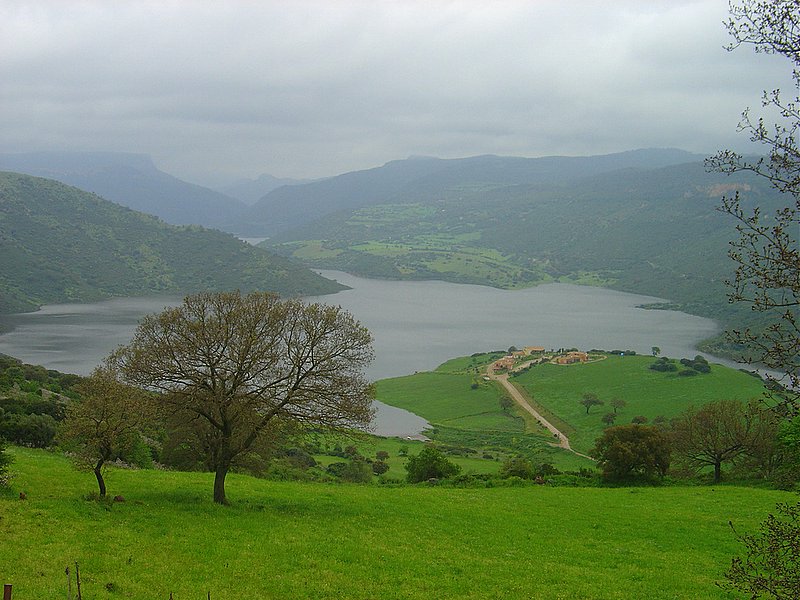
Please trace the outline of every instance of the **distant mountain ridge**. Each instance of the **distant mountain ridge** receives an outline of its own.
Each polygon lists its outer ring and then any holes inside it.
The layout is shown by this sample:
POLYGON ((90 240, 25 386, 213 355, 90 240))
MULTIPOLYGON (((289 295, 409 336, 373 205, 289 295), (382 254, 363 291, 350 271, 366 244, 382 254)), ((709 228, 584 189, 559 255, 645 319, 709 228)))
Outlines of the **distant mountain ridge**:
POLYGON ((273 190, 286 185, 300 185, 312 182, 314 180, 304 179, 278 178, 268 174, 263 174, 255 179, 246 179, 228 185, 214 188, 218 191, 226 195, 239 200, 245 204, 250 206, 256 203, 264 196, 273 190))
POLYGON ((324 216, 365 206, 392 203, 414 202, 457 186, 535 184, 565 184, 584 177, 631 168, 654 168, 701 160, 703 156, 676 149, 645 149, 606 155, 585 157, 558 157, 527 158, 487 155, 456 159, 417 157, 389 162, 380 167, 347 173, 312 183, 278 188, 270 192, 249 210, 246 229, 254 234, 272 235, 313 221, 324 216))
POLYGON ((99 195, 106 199, 134 210, 154 215, 173 225, 184 225, 195 224, 234 232, 238 224, 244 220, 247 208, 242 202, 216 191, 181 180, 158 169, 148 155, 116 152, 33 152, 14 154, 0 154, 0 170, 17 172, 56 180, 99 195))
POLYGON ((0 172, 0 313, 32 310, 45 303, 94 300, 111 296, 183 293, 211 290, 268 290, 290 295, 318 295, 342 290, 343 286, 322 277, 286 259, 247 244, 229 234, 194 226, 172 226, 154 217, 119 206, 96 195, 56 181, 13 172, 0 172))

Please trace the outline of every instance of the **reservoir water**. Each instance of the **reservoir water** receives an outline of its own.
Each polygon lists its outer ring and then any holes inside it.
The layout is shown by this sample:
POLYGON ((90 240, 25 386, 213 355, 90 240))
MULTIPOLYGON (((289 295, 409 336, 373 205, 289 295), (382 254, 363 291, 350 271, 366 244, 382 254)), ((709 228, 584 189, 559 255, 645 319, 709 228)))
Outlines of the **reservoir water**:
MULTIPOLYGON (((638 308, 659 299, 598 288, 561 284, 551 284, 515 291, 437 281, 390 281, 366 279, 335 271, 322 271, 323 275, 353 288, 331 295, 308 299, 345 307, 373 333, 376 359, 367 372, 370 378, 379 379, 433 369, 447 359, 483 351, 528 345, 556 348, 566 347, 631 350, 645 354, 658 345, 664 355, 674 357, 695 356, 695 344, 718 331, 714 321, 682 313, 638 308)), ((87 374, 114 348, 129 341, 140 317, 180 302, 179 297, 153 297, 145 298, 119 298, 96 303, 48 305, 37 312, 0 317, 0 322, 12 330, 0 337, 0 352, 33 364, 72 373, 87 374)), ((427 424, 417 416, 380 404, 375 432, 384 435, 408 435, 418 433, 427 424)))

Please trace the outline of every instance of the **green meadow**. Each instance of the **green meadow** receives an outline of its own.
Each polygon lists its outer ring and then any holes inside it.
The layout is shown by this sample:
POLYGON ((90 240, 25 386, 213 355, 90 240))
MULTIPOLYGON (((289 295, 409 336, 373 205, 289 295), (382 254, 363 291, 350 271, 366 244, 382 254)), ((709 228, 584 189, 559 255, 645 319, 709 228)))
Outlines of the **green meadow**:
POLYGON ((0 494, 0 578, 14 586, 14 600, 53 600, 67 597, 66 567, 79 563, 83 598, 183 599, 216 598, 334 599, 499 598, 609 599, 618 598, 729 598, 715 586, 733 555, 741 550, 727 523, 732 520, 739 531, 752 530, 777 503, 797 497, 785 492, 737 487, 559 488, 544 486, 490 489, 275 482, 239 475, 229 476, 230 508, 211 502, 212 474, 109 469, 110 493, 125 495, 124 503, 102 503, 84 499, 95 487, 92 474, 75 471, 65 457, 44 451, 13 448, 15 477, 12 489, 0 494), (27 501, 17 498, 20 490, 27 492, 27 501))
POLYGON ((659 416, 669 419, 683 412, 690 406, 698 406, 714 400, 731 399, 746 401, 762 397, 765 390, 761 380, 746 373, 717 364, 712 364, 710 373, 687 377, 676 374, 653 371, 648 367, 656 360, 652 357, 638 356, 610 356, 602 361, 582 364, 564 365, 541 364, 514 378, 514 382, 524 388, 545 417, 554 416, 559 424, 566 424, 565 431, 574 449, 585 452, 591 448, 606 426, 601 420, 603 415, 614 411, 610 404, 612 399, 621 398, 627 405, 618 411, 616 424, 630 423, 633 416, 644 416, 650 421, 659 416), (590 408, 589 415, 580 401, 585 393, 595 393, 606 404, 590 408))

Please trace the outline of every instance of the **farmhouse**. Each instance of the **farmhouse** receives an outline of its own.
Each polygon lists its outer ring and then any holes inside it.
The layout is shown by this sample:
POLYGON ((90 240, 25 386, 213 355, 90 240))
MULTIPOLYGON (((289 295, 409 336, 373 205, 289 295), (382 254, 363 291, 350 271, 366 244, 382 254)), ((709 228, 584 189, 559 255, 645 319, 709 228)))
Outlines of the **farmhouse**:
POLYGON ((515 359, 513 355, 509 355, 497 360, 493 365, 494 370, 496 371, 504 369, 508 369, 509 370, 513 368, 515 363, 515 359))
POLYGON ((556 357, 552 360, 553 363, 562 365, 566 364, 583 363, 588 362, 589 358, 588 354, 584 352, 572 351, 556 357))
POLYGON ((540 354, 545 352, 545 348, 536 346, 526 346, 521 350, 527 355, 540 354))

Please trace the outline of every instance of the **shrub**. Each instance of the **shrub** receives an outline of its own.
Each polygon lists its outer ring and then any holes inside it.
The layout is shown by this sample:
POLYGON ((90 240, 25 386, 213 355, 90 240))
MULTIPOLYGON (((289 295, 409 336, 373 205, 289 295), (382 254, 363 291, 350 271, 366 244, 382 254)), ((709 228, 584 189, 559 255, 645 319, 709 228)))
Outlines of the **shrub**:
POLYGON ((507 458, 503 463, 500 469, 500 473, 501 477, 506 478, 517 477, 523 479, 534 479, 534 469, 532 464, 528 459, 521 457, 514 457, 512 458, 507 458))
POLYGON ((602 469, 604 478, 611 480, 621 480, 626 478, 639 476, 650 477, 654 475, 664 476, 669 468, 670 460, 669 440, 666 433, 655 427, 633 424, 607 428, 596 443, 592 453, 597 457, 599 465, 602 469))
POLYGON ((437 449, 431 446, 427 446, 421 450, 419 454, 409 457, 406 465, 407 475, 407 480, 412 483, 422 482, 431 479, 447 478, 456 475, 460 472, 460 467, 450 461, 437 449))

